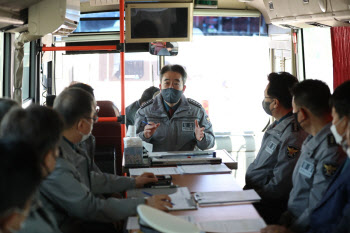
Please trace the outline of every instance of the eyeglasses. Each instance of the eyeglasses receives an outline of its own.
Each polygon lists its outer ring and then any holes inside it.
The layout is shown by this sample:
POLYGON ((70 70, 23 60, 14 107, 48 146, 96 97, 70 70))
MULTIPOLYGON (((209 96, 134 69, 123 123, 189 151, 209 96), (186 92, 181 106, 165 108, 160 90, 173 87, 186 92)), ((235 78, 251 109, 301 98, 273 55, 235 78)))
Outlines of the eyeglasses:
POLYGON ((93 117, 86 117, 84 118, 91 119, 93 120, 93 123, 97 123, 98 121, 99 116, 98 118, 97 114, 97 112, 96 114, 95 112, 93 117))

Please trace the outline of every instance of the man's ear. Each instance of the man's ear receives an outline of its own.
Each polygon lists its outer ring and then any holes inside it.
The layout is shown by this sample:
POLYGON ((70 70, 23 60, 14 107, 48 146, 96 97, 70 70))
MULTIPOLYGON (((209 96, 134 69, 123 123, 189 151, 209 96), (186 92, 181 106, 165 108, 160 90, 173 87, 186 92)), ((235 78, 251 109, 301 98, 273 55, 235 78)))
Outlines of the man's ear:
POLYGON ((84 131, 84 123, 83 119, 81 119, 75 124, 77 125, 77 129, 79 132, 84 131))
POLYGON ((275 101, 273 105, 274 110, 275 109, 279 107, 280 105, 280 101, 277 99, 275 99, 275 101))
POLYGON ((13 212, 14 213, 9 214, 8 216, 1 220, 0 225, 2 229, 5 229, 5 231, 9 229, 15 229, 19 228, 20 224, 19 216, 18 214, 13 212))
POLYGON ((161 84, 159 84, 159 88, 161 92, 162 87, 161 89, 161 84))
POLYGON ((183 85, 183 90, 181 91, 185 92, 186 88, 186 85, 183 85))
POLYGON ((303 117, 304 118, 300 121, 306 120, 305 119, 309 118, 309 113, 306 109, 302 108, 300 108, 300 112, 303 117))

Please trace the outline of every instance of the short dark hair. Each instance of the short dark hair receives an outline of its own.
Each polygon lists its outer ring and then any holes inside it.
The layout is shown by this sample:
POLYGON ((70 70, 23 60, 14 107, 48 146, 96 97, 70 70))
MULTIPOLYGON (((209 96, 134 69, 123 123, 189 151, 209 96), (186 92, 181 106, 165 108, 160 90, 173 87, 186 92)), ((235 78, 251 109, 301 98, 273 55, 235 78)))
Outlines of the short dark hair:
POLYGON ((294 99, 295 104, 301 107, 304 107, 311 111, 312 114, 316 116, 323 116, 327 114, 330 114, 331 110, 329 103, 331 95, 329 87, 323 81, 317 80, 308 79, 303 81, 298 84, 293 88, 292 92, 294 99))
POLYGON ((336 111, 339 115, 339 117, 343 117, 345 116, 350 117, 350 81, 347 81, 343 83, 335 89, 333 94, 331 98, 330 104, 334 107, 336 111))
POLYGON ((298 83, 298 79, 294 76, 289 73, 285 72, 282 72, 278 73, 270 73, 268 76, 269 86, 268 84, 267 94, 271 97, 278 99, 284 108, 288 109, 292 108, 292 98, 291 89, 298 83))
POLYGON ((70 128, 81 119, 85 117, 90 117, 93 110, 92 105, 94 102, 94 98, 91 94, 84 90, 80 88, 70 88, 65 89, 55 100, 53 108, 62 116, 65 124, 65 130, 70 128))
POLYGON ((11 111, 6 115, 1 123, 0 132, 0 137, 10 139, 14 141, 23 141, 32 145, 40 158, 40 161, 44 162, 44 158, 48 152, 56 147, 61 137, 63 129, 63 120, 57 112, 47 107, 31 104, 27 109, 15 109, 11 111))
POLYGON ((183 82, 183 84, 185 84, 187 79, 187 74, 184 68, 180 65, 168 65, 164 66, 161 70, 160 75, 160 81, 162 81, 163 76, 165 73, 170 71, 179 73, 181 75, 183 82))
POLYGON ((15 101, 11 99, 5 98, 0 98, 0 121, 2 120, 4 116, 8 113, 11 108, 12 110, 12 107, 20 107, 18 103, 18 102, 15 101))
POLYGON ((37 155, 35 155, 34 149, 26 143, 18 141, 12 141, 4 138, 0 140, 0 195, 2 199, 0 202, 0 219, 11 213, 14 208, 23 209, 28 201, 34 194, 42 179, 41 172, 40 163, 37 155))
POLYGON ((143 103, 153 98, 154 93, 155 93, 160 90, 159 88, 152 86, 148 88, 143 92, 143 93, 141 97, 140 102, 143 103))
POLYGON ((90 85, 82 83, 76 83, 71 85, 67 88, 80 88, 86 91, 92 95, 94 98, 94 90, 90 85))

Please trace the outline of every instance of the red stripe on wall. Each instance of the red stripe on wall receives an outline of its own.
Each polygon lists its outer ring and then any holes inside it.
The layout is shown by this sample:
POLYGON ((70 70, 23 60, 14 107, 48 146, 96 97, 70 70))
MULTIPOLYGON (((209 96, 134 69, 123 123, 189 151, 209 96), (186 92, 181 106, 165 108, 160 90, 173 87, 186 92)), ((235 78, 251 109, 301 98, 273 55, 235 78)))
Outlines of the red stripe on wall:
POLYGON ((345 81, 350 79, 350 27, 335 27, 331 29, 332 52, 333 56, 333 87, 334 89, 345 81))

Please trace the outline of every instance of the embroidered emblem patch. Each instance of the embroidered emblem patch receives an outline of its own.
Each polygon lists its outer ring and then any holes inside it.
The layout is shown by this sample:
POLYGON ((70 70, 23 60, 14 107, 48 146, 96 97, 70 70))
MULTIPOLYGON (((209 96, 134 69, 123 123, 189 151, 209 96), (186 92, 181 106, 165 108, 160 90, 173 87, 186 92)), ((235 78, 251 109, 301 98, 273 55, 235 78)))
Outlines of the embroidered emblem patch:
POLYGON ((287 146, 287 154, 288 158, 292 159, 295 158, 300 150, 297 148, 293 146, 287 146))
POLYGON ((210 119, 207 115, 206 121, 207 119, 207 123, 208 121, 210 124, 210 119))
POLYGON ((325 162, 323 165, 323 172, 325 176, 329 177, 333 176, 336 172, 338 168, 337 164, 333 162, 325 162))

